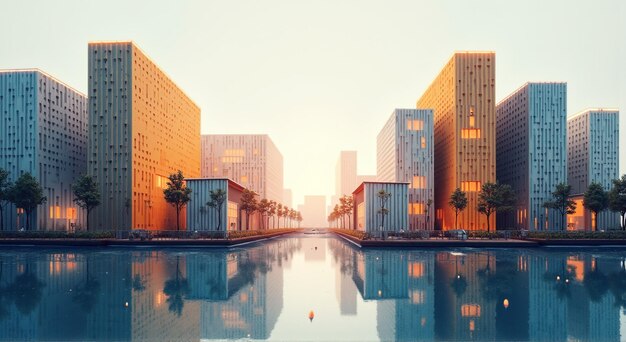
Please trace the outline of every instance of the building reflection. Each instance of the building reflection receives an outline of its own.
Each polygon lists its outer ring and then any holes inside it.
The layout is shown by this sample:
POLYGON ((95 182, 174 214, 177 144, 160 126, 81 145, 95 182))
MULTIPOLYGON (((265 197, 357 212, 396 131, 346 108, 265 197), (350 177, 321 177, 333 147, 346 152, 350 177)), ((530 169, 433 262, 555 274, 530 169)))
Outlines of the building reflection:
MULTIPOLYGON (((172 337, 182 340, 268 339, 276 326, 284 306, 284 272, 297 251, 304 255, 303 247, 316 249, 296 239, 278 239, 271 242, 233 250, 108 250, 104 251, 76 250, 71 252, 16 250, 0 252, 0 340, 133 341, 163 340, 172 337)), ((626 259, 620 251, 584 252, 539 249, 517 250, 461 250, 455 251, 361 250, 332 237, 325 244, 336 270, 335 287, 340 316, 355 316, 346 319, 360 319, 358 308, 364 302, 374 303, 376 308, 375 323, 379 339, 387 341, 519 340, 542 341, 620 341, 620 310, 626 309, 626 259)))

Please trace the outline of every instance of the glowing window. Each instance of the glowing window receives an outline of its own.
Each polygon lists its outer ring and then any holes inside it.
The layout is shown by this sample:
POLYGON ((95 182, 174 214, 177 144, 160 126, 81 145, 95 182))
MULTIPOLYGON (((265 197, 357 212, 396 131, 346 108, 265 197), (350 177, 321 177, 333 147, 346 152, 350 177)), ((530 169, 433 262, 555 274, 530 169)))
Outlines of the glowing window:
POLYGON ((423 130, 423 120, 416 120, 408 119, 407 122, 407 128, 408 130, 419 131, 423 130))
POLYGON ((61 207, 59 206, 55 206, 55 218, 61 218, 61 207))
POLYGON ((480 317, 481 315, 481 309, 480 305, 476 304, 465 304, 461 306, 461 315, 464 317, 480 317))
POLYGON ((469 119, 469 125, 470 127, 474 127, 475 125, 475 118, 474 116, 470 116, 469 119))
POLYGON ((481 190, 481 182, 479 181, 465 181, 461 182, 461 190, 464 192, 477 192, 481 190))
POLYGON ((427 187, 426 184, 426 177, 424 176, 414 176, 413 179, 411 186, 411 188, 418 189, 424 189, 427 187))
POLYGON ((365 202, 362 202, 358 204, 357 209, 357 224, 358 230, 364 230, 365 228, 365 202))
POLYGON ((66 208, 66 218, 71 219, 76 219, 76 210, 77 209, 69 207, 71 208, 66 208))
POLYGON ((409 206, 409 214, 413 215, 420 215, 425 214, 424 205, 423 203, 411 203, 409 206))
POLYGON ((409 277, 414 278, 420 278, 423 276, 424 272, 424 264, 421 262, 413 262, 409 264, 408 269, 409 277))
POLYGON ((412 290, 410 295, 412 304, 420 304, 424 303, 425 295, 424 291, 418 290, 412 290))
POLYGON ((51 205, 51 207, 49 207, 49 216, 50 218, 54 218, 54 209, 51 205))
POLYGON ((228 225, 228 229, 226 230, 236 230, 238 229, 237 225, 238 215, 238 204, 234 202, 228 200, 227 209, 228 225))
POLYGON ((478 139, 481 137, 481 133, 480 129, 476 128, 466 128, 461 130, 461 137, 464 139, 478 139))
POLYGON ((248 176, 241 176, 241 183, 243 184, 247 184, 248 182, 248 176))
POLYGON ((421 148, 424 149, 426 148, 426 141, 425 137, 421 137, 421 148))

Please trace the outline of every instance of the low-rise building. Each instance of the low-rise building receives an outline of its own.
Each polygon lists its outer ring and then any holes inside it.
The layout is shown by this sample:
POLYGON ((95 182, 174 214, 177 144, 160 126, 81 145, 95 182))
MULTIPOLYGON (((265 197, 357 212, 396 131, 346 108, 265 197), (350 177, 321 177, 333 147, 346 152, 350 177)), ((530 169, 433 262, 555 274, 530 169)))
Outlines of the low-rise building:
POLYGON ((408 182, 362 182, 353 193, 354 204, 353 217, 356 229, 370 233, 385 231, 404 231, 408 230, 408 182), (381 198, 378 193, 382 190, 390 194, 384 206, 387 212, 384 216, 381 213, 381 198))
POLYGON ((187 231, 233 231, 251 229, 249 230, 259 229, 259 221, 257 212, 250 215, 250 224, 246 225, 247 214, 241 208, 243 193, 245 188, 239 184, 227 178, 193 178, 185 180, 188 188, 192 189, 190 202, 186 205, 187 221, 187 231), (226 193, 226 198, 220 208, 212 207, 208 204, 211 200, 211 191, 216 191, 220 189, 226 193))

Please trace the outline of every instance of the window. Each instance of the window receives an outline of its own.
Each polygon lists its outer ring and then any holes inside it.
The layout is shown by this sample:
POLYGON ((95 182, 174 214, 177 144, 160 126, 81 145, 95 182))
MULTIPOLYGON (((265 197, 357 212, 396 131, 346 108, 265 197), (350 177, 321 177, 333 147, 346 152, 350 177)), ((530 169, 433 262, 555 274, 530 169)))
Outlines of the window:
POLYGON ((362 231, 365 230, 365 202, 362 202, 358 204, 357 209, 357 229, 362 231))
POLYGON ((425 137, 421 137, 421 148, 424 149, 426 148, 426 141, 425 137))
POLYGON ((464 139, 478 139, 482 136, 481 135, 480 129, 476 128, 466 128, 461 130, 461 137, 464 139))
POLYGON ((461 184, 461 190, 464 192, 476 192, 480 191, 481 187, 481 182, 479 181, 462 181, 461 184))
POLYGON ((474 116, 470 116, 469 119, 469 125, 470 127, 474 127, 475 125, 475 118, 474 116))
POLYGON ((411 188, 416 189, 425 189, 427 186, 426 181, 426 177, 424 176, 414 176, 413 179, 411 186, 411 188))
POLYGON ((228 226, 227 230, 238 230, 237 224, 238 216, 238 204, 234 202, 230 201, 228 201, 227 208, 228 226))
POLYGON ((476 304, 465 304, 461 306, 461 315, 464 317, 480 317, 481 315, 481 309, 480 305, 476 304))
POLYGON ((416 202, 418 203, 410 203, 409 208, 409 214, 412 215, 421 215, 425 214, 425 210, 424 205, 423 203, 416 202))
POLYGON ((407 130, 419 131, 423 130, 423 120, 416 120, 408 119, 407 122, 407 130))
POLYGON ((409 264, 408 269, 409 277, 414 278, 420 278, 424 275, 425 269, 424 263, 422 262, 413 262, 409 264))
POLYGON ((245 185, 246 184, 248 183, 248 176, 241 176, 241 183, 245 185))

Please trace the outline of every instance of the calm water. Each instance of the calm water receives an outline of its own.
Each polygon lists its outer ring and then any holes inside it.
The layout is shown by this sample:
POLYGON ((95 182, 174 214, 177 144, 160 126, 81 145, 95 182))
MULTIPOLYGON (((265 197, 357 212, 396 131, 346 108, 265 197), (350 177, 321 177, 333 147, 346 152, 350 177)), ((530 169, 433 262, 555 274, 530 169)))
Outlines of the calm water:
POLYGON ((573 250, 553 249, 499 250, 370 250, 364 252, 331 235, 301 235, 229 250, 114 249, 0 249, 0 340, 114 340, 133 341, 238 339, 281 340, 419 341, 444 340, 619 341, 626 303, 626 250, 573 250))

